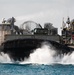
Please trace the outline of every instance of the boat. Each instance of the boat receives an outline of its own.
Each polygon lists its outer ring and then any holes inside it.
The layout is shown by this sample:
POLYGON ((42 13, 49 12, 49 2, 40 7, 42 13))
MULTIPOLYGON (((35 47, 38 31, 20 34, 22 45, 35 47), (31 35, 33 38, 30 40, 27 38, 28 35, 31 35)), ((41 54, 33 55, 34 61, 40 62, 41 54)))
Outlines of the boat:
MULTIPOLYGON (((16 24, 15 26, 16 19, 13 17, 11 18, 10 18, 7 20, 3 19, 2 23, 0 25, 0 52, 3 52, 9 54, 10 58, 16 61, 18 60, 20 61, 25 59, 23 58, 28 58, 30 54, 31 53, 36 49, 40 47, 41 47, 42 43, 46 42, 51 44, 51 45, 55 47, 55 51, 56 50, 58 54, 59 54, 63 53, 61 54, 68 53, 74 51, 74 48, 69 47, 70 45, 69 43, 69 45, 66 43, 62 43, 64 42, 63 37, 63 33, 61 37, 58 33, 58 28, 53 27, 52 23, 45 23, 43 28, 40 24, 39 24, 35 22, 31 21, 27 21, 21 24, 21 25, 19 28, 16 24)), ((64 28, 63 29, 64 31, 64 28)))

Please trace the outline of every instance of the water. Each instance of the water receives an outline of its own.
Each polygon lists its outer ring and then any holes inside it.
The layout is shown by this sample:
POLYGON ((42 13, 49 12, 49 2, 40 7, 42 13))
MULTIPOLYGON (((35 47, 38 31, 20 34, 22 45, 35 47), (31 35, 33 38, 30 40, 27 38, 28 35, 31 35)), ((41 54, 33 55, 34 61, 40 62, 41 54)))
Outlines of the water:
POLYGON ((63 65, 59 64, 55 65, 39 65, 33 64, 35 65, 31 64, 26 64, 22 65, 18 64, 0 64, 0 75, 74 75, 74 66, 72 65, 63 65))
POLYGON ((50 47, 52 46, 44 45, 40 48, 36 49, 34 53, 30 54, 30 58, 26 59, 23 60, 25 61, 19 62, 19 61, 14 63, 13 60, 11 60, 9 56, 8 55, 8 54, 1 53, 0 56, 0 75, 74 75, 74 52, 71 53, 73 54, 68 55, 70 54, 65 55, 61 55, 61 58, 60 55, 56 56, 56 54, 55 56, 56 52, 55 50, 50 47))

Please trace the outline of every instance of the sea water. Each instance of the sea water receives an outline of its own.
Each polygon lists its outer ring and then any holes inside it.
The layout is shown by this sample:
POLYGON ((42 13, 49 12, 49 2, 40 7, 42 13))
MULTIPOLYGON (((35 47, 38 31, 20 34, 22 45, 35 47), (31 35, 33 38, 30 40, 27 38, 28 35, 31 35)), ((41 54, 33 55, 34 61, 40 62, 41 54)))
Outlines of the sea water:
POLYGON ((74 75, 74 66, 72 65, 63 65, 59 64, 51 65, 42 65, 30 64, 26 64, 22 65, 18 64, 0 64, 0 75, 74 75))
POLYGON ((11 60, 8 54, 1 53, 0 56, 0 75, 74 75, 74 52, 73 52, 70 54, 64 55, 66 54, 59 56, 61 55, 56 56, 55 53, 56 55, 56 50, 53 49, 53 47, 52 49, 50 45, 43 45, 42 47, 37 49, 32 53, 31 53, 29 58, 28 59, 24 59, 24 61, 20 62, 21 61, 13 62, 13 60, 11 60))

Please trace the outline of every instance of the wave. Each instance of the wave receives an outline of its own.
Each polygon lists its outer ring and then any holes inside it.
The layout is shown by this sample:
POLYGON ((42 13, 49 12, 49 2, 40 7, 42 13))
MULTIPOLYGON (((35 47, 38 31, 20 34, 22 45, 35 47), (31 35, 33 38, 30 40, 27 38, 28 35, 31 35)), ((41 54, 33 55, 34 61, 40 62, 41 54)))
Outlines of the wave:
POLYGON ((30 54, 30 58, 28 59, 24 59, 24 61, 19 63, 22 64, 26 64, 30 63, 35 64, 46 64, 44 65, 53 64, 74 64, 74 53, 73 51, 70 55, 69 53, 67 54, 58 54, 57 56, 57 53, 55 49, 56 48, 54 48, 50 45, 42 45, 42 47, 35 50, 34 51, 34 52, 30 54))
POLYGON ((19 61, 14 62, 9 56, 8 54, 3 54, 5 53, 1 52, 0 57, 0 63, 12 63, 25 64, 43 64, 47 65, 54 64, 73 64, 74 66, 74 53, 73 51, 70 55, 69 53, 67 54, 60 54, 62 55, 58 54, 57 56, 57 53, 55 49, 54 47, 53 49, 53 46, 46 44, 47 45, 43 44, 41 48, 37 48, 36 51, 35 49, 33 53, 31 53, 29 58, 23 59, 25 60, 21 62, 19 61))
POLYGON ((12 62, 11 59, 8 54, 6 54, 2 52, 0 54, 0 63, 11 63, 12 62))

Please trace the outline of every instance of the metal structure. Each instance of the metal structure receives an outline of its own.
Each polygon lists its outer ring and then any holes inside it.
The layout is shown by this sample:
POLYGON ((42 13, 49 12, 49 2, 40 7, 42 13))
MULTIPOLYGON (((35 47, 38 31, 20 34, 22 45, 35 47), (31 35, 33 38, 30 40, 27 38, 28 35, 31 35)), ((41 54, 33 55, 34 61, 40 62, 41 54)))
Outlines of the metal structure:
POLYGON ((61 40, 63 41, 61 41, 63 44, 74 45, 74 19, 70 21, 70 18, 68 17, 67 21, 65 25, 66 25, 64 28, 63 26, 62 33, 62 37, 61 40), (67 25, 68 25, 69 26, 67 26, 67 25))
POLYGON ((39 24, 33 21, 28 21, 24 22, 21 26, 22 29, 33 30, 35 28, 41 28, 43 27, 39 24))

